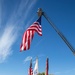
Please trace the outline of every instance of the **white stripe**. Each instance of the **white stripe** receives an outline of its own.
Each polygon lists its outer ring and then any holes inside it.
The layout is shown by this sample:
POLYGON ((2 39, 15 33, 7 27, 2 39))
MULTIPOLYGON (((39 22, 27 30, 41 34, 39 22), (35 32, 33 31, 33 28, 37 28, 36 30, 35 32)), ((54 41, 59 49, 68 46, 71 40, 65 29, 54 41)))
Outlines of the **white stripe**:
POLYGON ((28 28, 28 30, 31 30, 36 28, 37 29, 40 31, 42 31, 42 29, 38 27, 39 28, 35 27, 30 27, 32 28, 28 28))
POLYGON ((33 24, 29 27, 33 26, 37 26, 42 27, 41 25, 33 24))
POLYGON ((27 31, 26 43, 26 51, 28 48, 28 41, 29 31, 27 31))
POLYGON ((23 38, 21 50, 23 51, 24 49, 25 41, 25 37, 26 33, 24 33, 23 38))
POLYGON ((31 45, 32 35, 32 31, 30 29, 30 43, 31 45))
MULTIPOLYGON (((42 30, 42 27, 41 27, 37 25, 33 25, 37 27, 35 28, 39 28, 37 29, 42 30)), ((31 28, 33 28, 32 26, 31 28)))
POLYGON ((23 45, 25 41, 25 34, 27 33, 24 33, 23 40, 23 45))
POLYGON ((35 29, 39 34, 42 34, 42 30, 40 31, 36 28, 34 27, 29 29, 31 29, 31 30, 35 29))
POLYGON ((39 22, 35 22, 33 23, 38 23, 39 26, 41 24, 39 22))
POLYGON ((29 27, 36 26, 40 28, 41 28, 41 25, 34 24, 29 27))
POLYGON ((24 46, 22 46, 21 48, 22 52, 24 50, 24 46))
POLYGON ((34 29, 39 31, 43 31, 42 30, 41 28, 31 27, 33 28, 28 28, 28 30, 34 30, 34 29))

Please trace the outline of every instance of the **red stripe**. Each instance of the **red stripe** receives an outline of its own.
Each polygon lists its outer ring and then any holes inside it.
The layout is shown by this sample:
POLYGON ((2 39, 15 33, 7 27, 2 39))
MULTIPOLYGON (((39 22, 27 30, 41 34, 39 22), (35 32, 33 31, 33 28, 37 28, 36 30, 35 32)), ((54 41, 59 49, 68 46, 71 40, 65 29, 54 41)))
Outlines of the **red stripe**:
POLYGON ((22 40, 22 42, 21 46, 20 51, 22 51, 22 46, 24 48, 25 39, 26 33, 26 31, 23 35, 22 40))
POLYGON ((28 48, 28 43, 30 40, 29 41, 29 36, 30 34, 28 29, 27 34, 26 45, 26 51, 28 48))
POLYGON ((33 23, 39 25, 39 23, 37 22, 35 22, 33 23))
POLYGON ((29 28, 29 30, 33 30, 36 31, 40 36, 42 34, 42 30, 39 29, 39 28, 31 27, 33 28, 29 28))
POLYGON ((24 39, 24 50, 26 50, 26 44, 27 34, 27 30, 24 35, 26 37, 22 38, 24 39))
POLYGON ((39 25, 34 24, 29 27, 30 28, 35 27, 41 29, 41 26, 39 25))
POLYGON ((29 27, 29 28, 33 26, 37 26, 37 27, 41 28, 41 25, 34 24, 29 27))
POLYGON ((35 26, 31 26, 33 27, 28 28, 28 30, 33 30, 38 29, 36 30, 42 31, 41 27, 35 26))
POLYGON ((28 75, 33 75, 33 70, 34 69, 30 68, 29 69, 28 75))
POLYGON ((30 47, 30 31, 27 33, 29 34, 28 39, 28 50, 30 47))

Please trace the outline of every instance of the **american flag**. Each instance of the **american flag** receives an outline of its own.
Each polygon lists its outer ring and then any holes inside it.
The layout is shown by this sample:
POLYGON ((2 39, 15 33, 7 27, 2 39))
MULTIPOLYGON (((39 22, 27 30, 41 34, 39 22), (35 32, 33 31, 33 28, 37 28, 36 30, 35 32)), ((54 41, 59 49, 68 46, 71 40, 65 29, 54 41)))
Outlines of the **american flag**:
POLYGON ((33 75, 33 69, 31 68, 29 68, 28 73, 28 75, 33 75))
POLYGON ((28 75, 33 75, 32 63, 32 59, 31 58, 30 65, 28 72, 28 75))
POLYGON ((20 47, 20 51, 27 50, 30 48, 30 45, 36 31, 40 36, 42 36, 42 32, 41 23, 41 17, 39 17, 39 19, 35 22, 24 32, 21 45, 20 47))

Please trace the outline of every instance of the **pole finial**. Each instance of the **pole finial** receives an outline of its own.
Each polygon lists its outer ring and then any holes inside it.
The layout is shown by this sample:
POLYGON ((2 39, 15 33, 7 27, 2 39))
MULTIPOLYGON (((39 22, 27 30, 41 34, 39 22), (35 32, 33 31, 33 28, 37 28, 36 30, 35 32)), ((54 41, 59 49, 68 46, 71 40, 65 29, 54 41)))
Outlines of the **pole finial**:
POLYGON ((38 8, 38 11, 37 12, 39 17, 42 16, 43 12, 42 13, 42 8, 38 8))

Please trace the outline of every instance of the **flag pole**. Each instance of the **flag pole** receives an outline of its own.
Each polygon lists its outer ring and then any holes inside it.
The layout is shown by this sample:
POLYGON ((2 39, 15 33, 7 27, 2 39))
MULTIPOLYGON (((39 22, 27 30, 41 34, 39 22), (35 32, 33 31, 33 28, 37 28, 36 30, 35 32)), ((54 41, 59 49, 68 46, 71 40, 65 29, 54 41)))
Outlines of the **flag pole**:
POLYGON ((49 67, 49 59, 47 57, 46 62, 46 68, 45 75, 48 75, 49 67))
POLYGON ((41 8, 39 8, 37 13, 38 13, 39 18, 40 16, 44 16, 49 23, 58 34, 66 44, 70 49, 73 53, 75 56, 75 49, 73 47, 66 38, 60 31, 58 28, 57 30, 57 28, 54 24, 46 14, 47 13, 43 12, 41 8))

